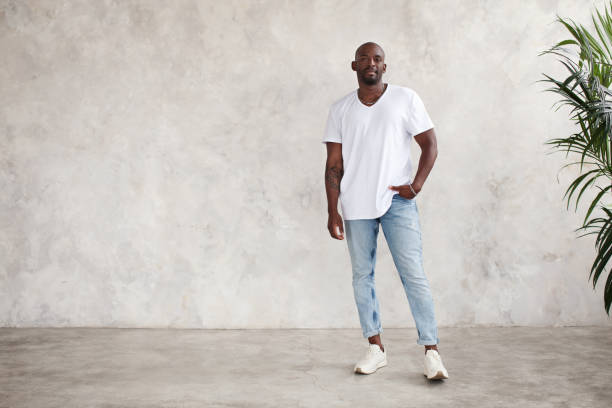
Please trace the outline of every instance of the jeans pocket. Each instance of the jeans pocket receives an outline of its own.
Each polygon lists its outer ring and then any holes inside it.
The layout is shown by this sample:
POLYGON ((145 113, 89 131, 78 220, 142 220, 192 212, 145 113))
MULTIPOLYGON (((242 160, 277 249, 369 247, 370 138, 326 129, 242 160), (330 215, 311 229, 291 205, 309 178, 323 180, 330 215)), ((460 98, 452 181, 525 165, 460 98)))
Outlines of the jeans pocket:
POLYGON ((415 199, 414 198, 412 199, 406 198, 402 196, 398 193, 399 194, 395 194, 393 198, 395 198, 409 202, 411 202, 415 199))

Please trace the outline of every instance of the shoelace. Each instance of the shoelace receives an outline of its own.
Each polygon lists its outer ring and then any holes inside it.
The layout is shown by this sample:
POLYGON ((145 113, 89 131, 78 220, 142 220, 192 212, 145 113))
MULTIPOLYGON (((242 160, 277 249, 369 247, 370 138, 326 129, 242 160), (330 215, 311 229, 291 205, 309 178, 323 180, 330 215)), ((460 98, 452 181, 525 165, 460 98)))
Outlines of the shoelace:
POLYGON ((435 359, 439 361, 441 360, 440 355, 437 353, 429 353, 429 355, 433 357, 435 359))
POLYGON ((378 346, 376 347, 375 348, 372 344, 370 347, 369 345, 368 353, 371 353, 369 354, 375 353, 379 351, 382 353, 382 351, 378 346))

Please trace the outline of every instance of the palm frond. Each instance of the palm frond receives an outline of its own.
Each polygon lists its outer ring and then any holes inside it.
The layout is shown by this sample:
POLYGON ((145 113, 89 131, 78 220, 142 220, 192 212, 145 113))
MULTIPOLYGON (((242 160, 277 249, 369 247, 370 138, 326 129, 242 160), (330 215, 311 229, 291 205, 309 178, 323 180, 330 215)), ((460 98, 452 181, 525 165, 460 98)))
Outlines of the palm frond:
POLYGON ((546 142, 553 150, 564 152, 567 158, 570 153, 578 155, 579 159, 561 168, 571 165, 579 165, 579 175, 570 183, 562 199, 567 200, 567 210, 574 197, 576 211, 580 201, 591 188, 600 189, 589 205, 582 224, 576 231, 585 231, 580 237, 596 234, 596 256, 591 267, 589 278, 593 283, 594 288, 602 273, 608 269, 604 292, 605 309, 609 316, 612 303, 612 272, 608 267, 612 258, 612 211, 602 203, 604 199, 612 190, 612 92, 609 88, 612 82, 612 1, 605 8, 603 13, 598 10, 591 17, 594 28, 593 34, 583 26, 570 19, 556 18, 570 34, 570 38, 561 41, 539 55, 553 55, 569 74, 561 81, 544 74, 541 81, 550 85, 545 91, 555 93, 560 99, 552 106, 556 111, 567 106, 569 112, 569 118, 577 125, 578 131, 567 137, 554 138, 546 142), (598 207, 605 215, 591 218, 598 207), (605 180, 605 187, 597 185, 599 180, 605 180), (585 165, 593 167, 585 170, 585 165))

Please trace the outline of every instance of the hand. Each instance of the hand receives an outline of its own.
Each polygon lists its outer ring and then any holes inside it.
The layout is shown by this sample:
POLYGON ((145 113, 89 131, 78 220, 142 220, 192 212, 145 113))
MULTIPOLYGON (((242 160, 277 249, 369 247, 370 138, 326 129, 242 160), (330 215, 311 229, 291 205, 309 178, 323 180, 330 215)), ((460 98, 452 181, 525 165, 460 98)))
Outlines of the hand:
MULTIPOLYGON (((389 189, 396 191, 398 191, 400 196, 408 199, 412 199, 417 196, 412 191, 409 186, 410 185, 402 185, 398 186, 389 186, 389 189)), ((411 185, 417 195, 421 191, 421 186, 416 183, 412 183, 411 185)))
POLYGON ((344 233, 343 222, 342 218, 338 212, 334 212, 329 214, 328 221, 328 230, 332 238, 340 240, 344 239, 344 233))

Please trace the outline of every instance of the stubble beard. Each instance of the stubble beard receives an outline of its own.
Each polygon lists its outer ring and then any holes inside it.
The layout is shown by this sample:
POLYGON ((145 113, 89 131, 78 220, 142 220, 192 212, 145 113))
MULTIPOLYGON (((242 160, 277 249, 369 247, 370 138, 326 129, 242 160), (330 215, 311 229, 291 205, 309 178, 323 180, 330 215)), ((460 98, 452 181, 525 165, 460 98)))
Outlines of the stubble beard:
POLYGON ((362 75, 362 81, 367 85, 374 85, 378 84, 381 80, 381 77, 376 72, 376 76, 372 77, 368 76, 368 72, 367 72, 362 75))

